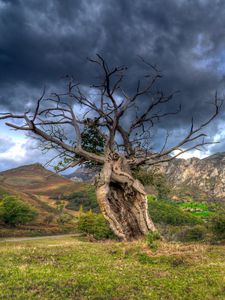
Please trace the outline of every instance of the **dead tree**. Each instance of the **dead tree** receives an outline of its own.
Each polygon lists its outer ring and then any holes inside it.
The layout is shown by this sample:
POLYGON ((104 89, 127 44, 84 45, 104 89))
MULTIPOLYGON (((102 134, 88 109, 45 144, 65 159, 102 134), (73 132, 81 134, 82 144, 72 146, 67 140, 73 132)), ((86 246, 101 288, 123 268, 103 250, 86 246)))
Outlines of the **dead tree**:
POLYGON ((151 149, 151 134, 157 121, 169 115, 175 115, 179 111, 160 113, 157 109, 163 107, 172 100, 174 94, 166 95, 155 88, 161 76, 160 72, 153 66, 144 61, 145 65, 151 69, 150 73, 144 76, 144 80, 138 80, 135 91, 125 91, 124 84, 124 79, 128 69, 123 66, 111 68, 101 56, 97 55, 95 60, 90 59, 91 62, 100 68, 100 83, 87 88, 68 78, 66 91, 62 93, 54 93, 47 97, 44 92, 38 102, 33 113, 27 111, 23 114, 0 113, 0 119, 11 119, 20 121, 5 124, 16 130, 31 132, 45 142, 46 149, 56 148, 60 155, 68 158, 62 169, 73 167, 91 161, 100 165, 101 170, 96 180, 96 188, 97 200, 103 215, 108 221, 113 232, 122 240, 128 240, 135 239, 151 231, 157 231, 149 215, 145 190, 141 183, 132 176, 131 169, 145 164, 152 165, 168 161, 187 151, 198 148, 211 143, 203 138, 207 135, 201 131, 217 116, 222 103, 216 96, 214 102, 215 112, 203 123, 195 127, 193 119, 189 130, 184 138, 174 146, 167 148, 168 135, 161 151, 156 152, 151 149), (99 135, 104 141, 104 149, 99 153, 94 153, 83 147, 82 134, 84 126, 95 126, 99 135))

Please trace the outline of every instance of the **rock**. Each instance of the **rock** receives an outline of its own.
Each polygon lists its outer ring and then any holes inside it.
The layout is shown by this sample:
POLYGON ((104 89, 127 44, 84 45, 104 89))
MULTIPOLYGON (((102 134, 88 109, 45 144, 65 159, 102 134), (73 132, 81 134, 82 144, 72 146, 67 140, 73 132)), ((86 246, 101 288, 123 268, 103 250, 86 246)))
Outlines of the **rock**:
MULTIPOLYGON (((194 158, 186 159, 175 159, 160 166, 160 172, 166 175, 167 179, 171 184, 174 190, 178 190, 183 188, 188 193, 192 194, 196 194, 196 198, 202 192, 208 200, 219 199, 225 199, 225 152, 221 153, 218 153, 203 159, 194 158)), ((152 167, 147 169, 152 170, 152 167)))

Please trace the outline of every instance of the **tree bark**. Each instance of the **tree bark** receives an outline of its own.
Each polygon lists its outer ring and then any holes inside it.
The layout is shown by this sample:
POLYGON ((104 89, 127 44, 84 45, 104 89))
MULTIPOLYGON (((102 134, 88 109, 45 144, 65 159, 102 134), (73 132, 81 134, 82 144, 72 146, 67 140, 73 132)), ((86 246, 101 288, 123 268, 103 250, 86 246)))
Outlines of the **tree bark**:
POLYGON ((141 183, 132 177, 127 163, 125 158, 120 157, 116 159, 110 159, 106 161, 96 181, 96 188, 97 200, 103 215, 108 221, 111 228, 117 237, 125 241, 137 239, 150 231, 155 232, 157 230, 148 214, 147 196, 141 183))

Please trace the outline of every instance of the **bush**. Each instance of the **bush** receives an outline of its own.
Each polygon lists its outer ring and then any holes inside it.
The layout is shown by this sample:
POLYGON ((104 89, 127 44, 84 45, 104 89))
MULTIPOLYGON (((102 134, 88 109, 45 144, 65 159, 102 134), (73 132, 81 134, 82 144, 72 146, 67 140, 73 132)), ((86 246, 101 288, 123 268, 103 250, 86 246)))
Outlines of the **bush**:
POLYGON ((169 201, 165 200, 158 200, 150 195, 148 198, 149 213, 153 221, 153 222, 161 224, 180 225, 191 225, 202 224, 203 222, 202 220, 188 212, 184 211, 175 204, 169 201))
POLYGON ((50 214, 48 215, 44 218, 43 222, 48 225, 52 223, 54 219, 54 215, 50 214))
POLYGON ((57 219, 57 223, 60 225, 63 225, 70 222, 72 219, 72 217, 70 215, 62 213, 57 219))
POLYGON ((78 220, 78 230, 83 233, 90 235, 91 235, 98 240, 104 239, 113 238, 114 235, 105 219, 102 214, 96 214, 92 213, 92 211, 87 212, 89 213, 83 214, 81 215, 78 220))
POLYGON ((0 220, 4 222, 6 224, 13 225, 24 224, 28 223, 34 219, 37 215, 37 212, 29 205, 20 200, 14 196, 4 196, 2 200, 0 200, 0 220))
POLYGON ((69 202, 66 207, 66 208, 79 211, 80 206, 82 206, 84 211, 87 212, 91 209, 93 211, 97 213, 99 212, 99 207, 97 201, 95 192, 94 187, 90 187, 86 190, 81 192, 75 192, 65 197, 65 199, 69 201, 69 202))
POLYGON ((138 168, 140 169, 136 169, 133 173, 133 176, 137 179, 145 186, 149 185, 154 187, 156 189, 158 198, 160 199, 167 198, 170 192, 170 187, 164 175, 156 172, 148 171, 144 169, 138 168))
POLYGON ((206 235, 207 231, 207 230, 204 226, 200 225, 195 225, 197 226, 186 228, 185 228, 179 232, 177 236, 178 240, 182 241, 183 242, 199 241, 204 239, 206 235))
POLYGON ((218 239, 225 239, 225 212, 223 212, 216 215, 212 218, 212 229, 214 233, 218 239))

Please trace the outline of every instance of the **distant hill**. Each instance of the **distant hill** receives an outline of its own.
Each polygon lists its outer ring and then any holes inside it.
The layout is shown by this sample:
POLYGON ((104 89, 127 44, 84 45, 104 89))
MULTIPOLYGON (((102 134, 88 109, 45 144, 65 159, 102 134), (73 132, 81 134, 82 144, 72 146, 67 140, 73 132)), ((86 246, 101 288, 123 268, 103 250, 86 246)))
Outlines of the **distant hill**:
MULTIPOLYGON (((46 169, 40 164, 32 164, 5 171, 0 173, 0 194, 7 193, 18 196, 20 198, 24 201, 34 206, 39 212, 39 216, 36 222, 41 222, 47 215, 52 214, 57 214, 57 202, 56 200, 61 198, 63 194, 65 195, 73 192, 80 191, 85 188, 84 184, 74 182, 66 178, 56 174, 46 169)), ((71 214, 74 214, 74 211, 67 210, 65 211, 71 214)))

